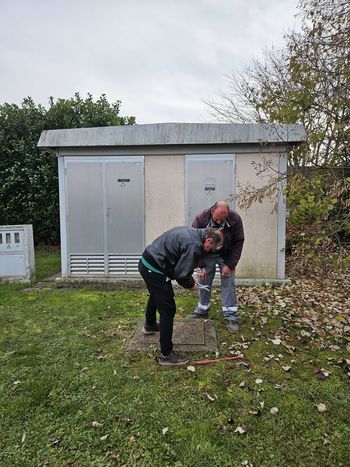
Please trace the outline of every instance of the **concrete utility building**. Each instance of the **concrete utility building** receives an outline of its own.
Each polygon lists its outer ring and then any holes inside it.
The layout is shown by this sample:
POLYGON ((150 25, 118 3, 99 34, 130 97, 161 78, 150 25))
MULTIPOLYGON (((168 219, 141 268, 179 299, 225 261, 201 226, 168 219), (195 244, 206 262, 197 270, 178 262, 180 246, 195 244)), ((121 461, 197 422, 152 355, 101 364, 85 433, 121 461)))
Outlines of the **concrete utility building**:
POLYGON ((231 206, 239 211, 243 220, 246 239, 241 260, 237 269, 237 278, 268 279, 283 279, 286 209, 282 185, 275 199, 267 199, 260 203, 254 203, 246 212, 235 207, 234 195, 240 187, 252 185, 258 188, 266 184, 270 176, 286 172, 288 151, 306 139, 304 128, 299 125, 278 125, 274 126, 227 124, 163 123, 142 125, 43 131, 38 144, 41 148, 55 152, 58 158, 59 175, 62 276, 101 276, 112 277, 137 274, 137 264, 144 247, 162 232, 175 226, 191 224, 195 215, 218 200, 228 200, 231 206), (268 160, 268 170, 259 175, 255 166, 268 160), (272 212, 276 201, 278 209, 272 212))

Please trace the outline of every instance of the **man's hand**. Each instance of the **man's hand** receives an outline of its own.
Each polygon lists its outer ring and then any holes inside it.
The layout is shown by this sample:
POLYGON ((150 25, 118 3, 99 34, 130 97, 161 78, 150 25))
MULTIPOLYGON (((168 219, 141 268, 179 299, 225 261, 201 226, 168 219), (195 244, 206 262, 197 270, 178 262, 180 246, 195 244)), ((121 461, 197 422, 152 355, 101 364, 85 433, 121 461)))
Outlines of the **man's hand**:
POLYGON ((198 268, 197 271, 197 277, 201 279, 204 283, 206 280, 206 268, 198 268))
POLYGON ((198 289, 198 285, 196 281, 194 285, 190 290, 191 291, 197 291, 198 289))
POLYGON ((234 271, 235 270, 230 268, 226 265, 224 265, 220 272, 221 276, 226 277, 230 277, 230 276, 234 271))

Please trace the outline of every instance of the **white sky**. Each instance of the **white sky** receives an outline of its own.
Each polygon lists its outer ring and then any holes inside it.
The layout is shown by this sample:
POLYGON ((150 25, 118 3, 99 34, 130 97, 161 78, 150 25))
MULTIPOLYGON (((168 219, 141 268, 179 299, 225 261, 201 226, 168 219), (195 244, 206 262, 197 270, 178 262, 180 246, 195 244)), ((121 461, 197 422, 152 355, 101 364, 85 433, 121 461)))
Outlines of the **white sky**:
POLYGON ((70 98, 78 91, 84 98, 89 91, 96 98, 105 93, 110 103, 121 99, 121 115, 135 115, 137 123, 174 122, 207 122, 211 117, 203 99, 214 97, 219 90, 225 89, 225 75, 256 58, 266 49, 283 45, 283 33, 294 28, 297 0, 0 0, 0 103, 20 103, 24 97, 31 96, 35 102, 47 106, 49 96, 56 98, 70 98))

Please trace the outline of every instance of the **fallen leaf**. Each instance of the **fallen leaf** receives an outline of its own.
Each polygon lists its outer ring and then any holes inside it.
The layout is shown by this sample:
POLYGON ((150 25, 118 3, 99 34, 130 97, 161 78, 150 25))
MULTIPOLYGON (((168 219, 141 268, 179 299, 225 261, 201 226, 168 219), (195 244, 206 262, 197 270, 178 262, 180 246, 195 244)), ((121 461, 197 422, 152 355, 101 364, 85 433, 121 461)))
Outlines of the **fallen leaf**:
POLYGON ((133 435, 132 435, 129 440, 130 443, 135 443, 136 441, 136 437, 133 435))
POLYGON ((166 427, 162 429, 162 434, 163 436, 168 432, 169 428, 167 427, 166 427))
POLYGON ((242 381, 239 385, 240 388, 244 388, 245 386, 245 381, 242 381))
POLYGON ((323 413, 327 411, 328 410, 325 404, 321 403, 319 404, 317 404, 317 406, 318 412, 323 413))
POLYGON ((260 416, 261 414, 261 410, 259 409, 257 410, 249 410, 249 413, 252 415, 256 416, 260 416))
POLYGON ((321 368, 317 367, 314 371, 315 374, 317 378, 322 379, 322 380, 326 379, 330 376, 331 372, 323 368, 321 368))
POLYGON ((285 372, 289 372, 291 369, 291 367, 287 365, 286 366, 282 366, 282 368, 285 372))
POLYGON ((280 345, 282 341, 281 340, 280 338, 275 338, 277 339, 272 339, 271 342, 275 345, 280 345))
POLYGON ((205 394, 210 401, 215 401, 215 397, 214 399, 210 394, 206 393, 205 394))
POLYGON ((94 421, 91 423, 92 427, 96 427, 97 428, 102 426, 102 423, 96 422, 98 421, 94 421))
POLYGON ((243 434, 250 430, 250 427, 247 425, 241 425, 243 426, 238 426, 235 430, 234 432, 238 432, 239 434, 243 434))
POLYGON ((188 367, 187 365, 187 370, 191 372, 195 372, 196 370, 194 366, 193 365, 189 365, 188 367))
POLYGON ((274 415, 278 413, 279 411, 280 410, 276 407, 273 407, 270 409, 270 413, 274 415))
POLYGON ((261 379, 256 379, 255 382, 256 384, 260 384, 264 381, 261 379))
POLYGON ((109 437, 109 434, 107 434, 105 435, 100 437, 100 440, 104 441, 105 440, 109 437))

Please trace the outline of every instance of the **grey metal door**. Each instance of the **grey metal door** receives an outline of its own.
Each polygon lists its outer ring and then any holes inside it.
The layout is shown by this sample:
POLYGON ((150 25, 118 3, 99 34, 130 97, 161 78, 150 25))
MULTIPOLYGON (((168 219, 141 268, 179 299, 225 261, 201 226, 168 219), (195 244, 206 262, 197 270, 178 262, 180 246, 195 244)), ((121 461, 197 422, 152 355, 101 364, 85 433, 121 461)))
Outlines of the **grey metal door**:
POLYGON ((209 207, 219 200, 225 200, 232 204, 232 195, 235 188, 234 155, 209 155, 207 156, 187 156, 186 163, 187 204, 187 225, 191 225, 195 216, 203 210, 209 207))
POLYGON ((130 274, 137 273, 137 264, 144 247, 144 203, 143 156, 105 159, 97 156, 88 159, 76 158, 67 158, 65 165, 66 182, 65 197, 67 244, 68 253, 67 258, 68 268, 70 275, 101 275, 130 274))
POLYGON ((103 166, 102 162, 68 162, 66 166, 67 190, 67 202, 68 208, 67 225, 68 241, 70 254, 80 255, 95 254, 103 254, 105 241, 104 236, 103 175, 103 166))
POLYGON ((142 253, 144 246, 144 228, 143 161, 130 161, 125 160, 121 161, 106 162, 105 166, 106 188, 107 224, 108 254, 131 255, 142 253))

